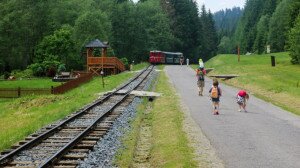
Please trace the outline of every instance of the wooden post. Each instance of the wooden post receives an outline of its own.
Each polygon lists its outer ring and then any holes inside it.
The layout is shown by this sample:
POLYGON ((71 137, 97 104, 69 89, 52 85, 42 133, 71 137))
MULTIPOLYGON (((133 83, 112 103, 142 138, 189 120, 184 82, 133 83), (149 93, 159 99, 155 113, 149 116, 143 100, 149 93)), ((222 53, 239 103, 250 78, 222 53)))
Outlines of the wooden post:
MULTIPOLYGON (((102 55, 101 59, 102 57, 102 69, 104 75, 104 57, 102 55)), ((101 73, 101 75, 102 75, 102 74, 101 73)))
POLYGON ((103 68, 100 73, 102 78, 102 83, 104 89, 104 84, 105 86, 104 81, 104 73, 103 68))
POLYGON ((55 87, 51 86, 51 94, 54 94, 54 88, 55 87))
POLYGON ((275 56, 271 56, 271 64, 274 68, 275 66, 275 56))
POLYGON ((21 88, 19 86, 17 91, 18 93, 18 97, 22 96, 21 95, 21 88))
POLYGON ((88 73, 89 69, 88 62, 89 52, 89 48, 87 48, 87 53, 86 57, 88 58, 86 58, 87 64, 86 62, 87 71, 88 73))
POLYGON ((238 62, 240 62, 240 50, 239 46, 237 47, 238 53, 238 62))

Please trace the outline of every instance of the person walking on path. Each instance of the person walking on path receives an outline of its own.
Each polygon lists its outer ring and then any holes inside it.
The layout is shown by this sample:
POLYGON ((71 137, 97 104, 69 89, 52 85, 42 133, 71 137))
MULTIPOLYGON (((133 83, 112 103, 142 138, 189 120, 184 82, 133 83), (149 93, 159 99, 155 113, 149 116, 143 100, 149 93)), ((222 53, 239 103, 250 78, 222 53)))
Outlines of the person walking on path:
POLYGON ((246 101, 248 101, 249 97, 248 93, 244 90, 240 90, 238 93, 236 99, 237 97, 237 102, 239 106, 239 110, 238 110, 240 113, 243 108, 245 112, 247 112, 246 107, 246 101))
POLYGON ((180 59, 180 64, 182 67, 184 60, 184 58, 181 54, 180 59))
POLYGON ((205 81, 204 83, 205 79, 204 77, 206 74, 206 70, 203 68, 199 67, 198 69, 197 67, 196 74, 197 78, 198 94, 199 96, 203 96, 203 89, 205 85, 205 81))
POLYGON ((204 64, 202 59, 200 57, 199 62, 199 67, 204 68, 204 64))
POLYGON ((213 85, 210 89, 209 91, 211 99, 213 106, 213 114, 215 115, 219 115, 219 108, 220 96, 222 96, 222 91, 220 87, 218 86, 219 84, 218 80, 216 79, 213 80, 213 85))

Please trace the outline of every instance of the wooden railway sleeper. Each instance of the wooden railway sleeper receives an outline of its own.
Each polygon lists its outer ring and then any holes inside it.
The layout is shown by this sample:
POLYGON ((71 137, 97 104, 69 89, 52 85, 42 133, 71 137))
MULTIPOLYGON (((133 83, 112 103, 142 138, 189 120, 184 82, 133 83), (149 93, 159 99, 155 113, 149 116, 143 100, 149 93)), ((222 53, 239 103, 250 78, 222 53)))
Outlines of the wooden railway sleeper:
POLYGON ((86 153, 79 154, 75 153, 77 154, 67 154, 62 157, 62 159, 73 159, 71 160, 75 159, 79 159, 83 160, 87 155, 86 153))
POLYGON ((76 168, 76 166, 74 166, 70 165, 70 166, 59 165, 57 166, 52 167, 55 168, 76 168))
POLYGON ((62 140, 52 139, 48 138, 48 139, 43 141, 43 143, 67 143, 70 141, 68 140, 62 140))
POLYGON ((100 137, 94 136, 90 136, 83 138, 83 140, 99 140, 100 137))
POLYGON ((89 152, 89 149, 76 149, 74 148, 69 151, 70 152, 82 153, 86 153, 89 152))
POLYGON ((89 149, 89 150, 93 149, 94 145, 88 144, 77 144, 76 147, 75 145, 73 149, 89 149))
POLYGON ((80 160, 61 160, 55 165, 57 166, 70 165, 74 165, 74 166, 78 165, 79 161, 80 160))

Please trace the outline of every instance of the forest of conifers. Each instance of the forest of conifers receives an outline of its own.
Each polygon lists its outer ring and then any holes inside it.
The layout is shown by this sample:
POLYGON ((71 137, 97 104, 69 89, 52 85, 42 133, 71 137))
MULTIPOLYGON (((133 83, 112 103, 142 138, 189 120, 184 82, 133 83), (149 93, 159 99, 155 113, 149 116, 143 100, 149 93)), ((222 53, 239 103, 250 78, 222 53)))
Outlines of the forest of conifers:
POLYGON ((33 70, 39 75, 38 71, 44 72, 50 67, 58 67, 62 65, 68 70, 74 69, 79 70, 84 68, 85 54, 85 45, 92 40, 97 39, 110 43, 109 55, 137 62, 147 61, 150 50, 176 51, 183 52, 185 57, 195 62, 199 58, 207 60, 219 53, 235 53, 238 45, 241 49, 241 53, 251 52, 264 53, 267 45, 271 45, 271 52, 290 51, 293 63, 299 63, 300 20, 298 0, 247 0, 244 9, 237 8, 229 9, 213 14, 203 6, 199 8, 194 0, 141 0, 137 3, 127 0, 53 0, 49 1, 35 0, 20 0, 16 1, 1 0, 0 8, 0 74, 18 69, 23 70, 27 68, 33 70))

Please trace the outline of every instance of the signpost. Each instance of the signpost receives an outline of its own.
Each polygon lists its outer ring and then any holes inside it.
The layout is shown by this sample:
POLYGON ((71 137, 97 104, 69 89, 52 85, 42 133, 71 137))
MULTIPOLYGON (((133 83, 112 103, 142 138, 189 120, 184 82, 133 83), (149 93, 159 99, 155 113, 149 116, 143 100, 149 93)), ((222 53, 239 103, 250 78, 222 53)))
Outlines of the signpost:
POLYGON ((240 49, 238 45, 237 49, 238 53, 238 62, 240 62, 240 49))
POLYGON ((102 83, 104 89, 104 84, 105 86, 104 81, 104 73, 103 68, 100 73, 102 78, 102 83))

